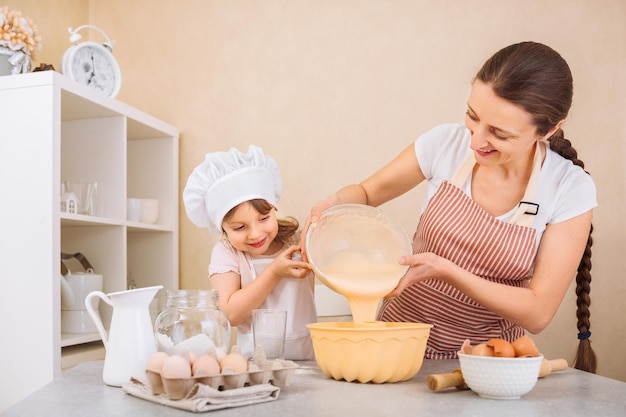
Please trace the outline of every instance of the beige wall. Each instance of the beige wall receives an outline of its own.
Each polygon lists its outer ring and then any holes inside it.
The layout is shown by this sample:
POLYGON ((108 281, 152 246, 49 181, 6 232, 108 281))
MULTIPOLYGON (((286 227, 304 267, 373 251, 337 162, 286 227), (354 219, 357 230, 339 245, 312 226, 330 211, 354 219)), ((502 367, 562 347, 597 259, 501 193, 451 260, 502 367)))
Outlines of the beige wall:
MULTIPOLYGON (((284 177, 284 192, 279 212, 304 220, 311 205, 345 183, 358 181, 386 162, 423 131, 440 122, 462 121, 470 80, 483 61, 494 51, 508 44, 524 40, 543 41, 558 50, 569 62, 575 78, 574 105, 565 129, 598 185, 600 206, 595 212, 592 300, 592 340, 599 357, 599 374, 626 381, 626 358, 621 349, 626 337, 624 292, 626 265, 622 251, 626 246, 624 230, 626 176, 623 172, 626 101, 626 3, 621 0, 530 0, 526 1, 478 0, 416 1, 330 0, 212 0, 16 0, 4 2, 36 20, 45 42, 39 60, 57 65, 68 44, 67 27, 91 22, 117 41, 115 53, 124 74, 120 99, 181 128, 181 185, 206 152, 257 144, 277 159, 284 177)), ((206 274, 213 238, 187 221, 181 204, 180 237, 181 286, 187 288, 209 287, 206 274)), ((573 359, 576 341, 574 293, 572 289, 551 326, 535 339, 546 356, 573 359)), ((383 207, 411 232, 415 226, 423 189, 419 189, 383 207)))

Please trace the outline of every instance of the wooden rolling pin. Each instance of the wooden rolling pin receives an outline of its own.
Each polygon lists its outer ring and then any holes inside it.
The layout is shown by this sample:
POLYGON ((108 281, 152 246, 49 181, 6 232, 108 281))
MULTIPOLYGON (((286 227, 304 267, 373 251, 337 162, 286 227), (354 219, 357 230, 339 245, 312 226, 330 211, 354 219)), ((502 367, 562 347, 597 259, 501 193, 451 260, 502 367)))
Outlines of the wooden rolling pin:
MULTIPOLYGON (((462 390, 468 388, 464 380, 460 369, 456 369, 452 373, 444 374, 432 374, 427 377, 427 385, 430 390, 437 391, 452 387, 462 390)), ((539 378, 547 376, 553 372, 561 371, 567 368, 569 363, 564 359, 558 359, 548 360, 544 358, 542 361, 539 372, 539 378)))

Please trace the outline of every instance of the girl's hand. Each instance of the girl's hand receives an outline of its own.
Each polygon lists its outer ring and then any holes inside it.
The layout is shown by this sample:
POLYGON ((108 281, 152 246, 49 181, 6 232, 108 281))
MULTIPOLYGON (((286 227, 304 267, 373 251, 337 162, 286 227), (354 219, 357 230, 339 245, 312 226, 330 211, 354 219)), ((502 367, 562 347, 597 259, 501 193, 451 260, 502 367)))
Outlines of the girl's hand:
POLYGON ((400 280, 398 284, 385 298, 392 298, 397 296, 409 286, 418 282, 431 278, 436 279, 440 279, 445 281, 451 270, 454 264, 448 260, 433 253, 427 252, 408 256, 404 256, 399 259, 399 264, 411 266, 405 276, 400 280))
POLYGON ((301 247, 297 245, 293 245, 279 254, 267 268, 271 268, 275 276, 282 278, 300 278, 298 279, 306 278, 311 273, 311 269, 310 265, 302 260, 299 252, 301 247))

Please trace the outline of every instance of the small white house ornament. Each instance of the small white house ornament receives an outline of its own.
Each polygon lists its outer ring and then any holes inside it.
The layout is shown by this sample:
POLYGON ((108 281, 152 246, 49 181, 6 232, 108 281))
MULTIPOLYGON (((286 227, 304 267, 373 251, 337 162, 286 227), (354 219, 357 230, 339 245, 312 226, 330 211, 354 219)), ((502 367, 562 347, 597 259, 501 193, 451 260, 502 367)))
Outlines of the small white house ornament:
POLYGON ((64 193, 61 198, 61 211, 63 211, 72 214, 78 214, 78 199, 75 193, 69 192, 71 193, 64 193))

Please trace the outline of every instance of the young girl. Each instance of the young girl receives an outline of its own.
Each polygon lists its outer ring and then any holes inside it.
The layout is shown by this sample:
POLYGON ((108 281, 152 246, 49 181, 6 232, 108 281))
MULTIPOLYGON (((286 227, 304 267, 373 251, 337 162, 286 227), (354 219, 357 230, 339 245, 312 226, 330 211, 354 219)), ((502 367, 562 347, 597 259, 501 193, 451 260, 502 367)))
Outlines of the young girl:
POLYGON ((233 148, 227 152, 208 153, 205 161, 195 168, 189 178, 183 194, 186 212, 190 220, 199 227, 207 227, 212 234, 222 234, 223 238, 214 246, 209 267, 210 286, 219 292, 219 305, 237 331, 237 344, 243 355, 251 356, 254 350, 251 329, 251 310, 263 308, 286 310, 288 314, 285 347, 285 359, 298 360, 313 359, 314 355, 309 332, 306 324, 316 322, 317 318, 313 295, 314 277, 308 264, 299 258, 299 224, 295 218, 278 219, 276 215, 277 205, 282 189, 281 176, 276 162, 258 147, 251 145, 245 154, 233 148))

